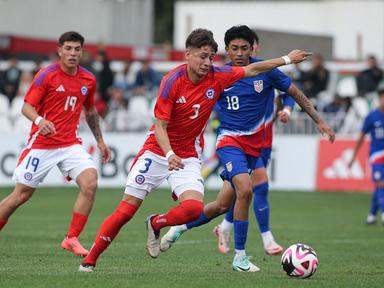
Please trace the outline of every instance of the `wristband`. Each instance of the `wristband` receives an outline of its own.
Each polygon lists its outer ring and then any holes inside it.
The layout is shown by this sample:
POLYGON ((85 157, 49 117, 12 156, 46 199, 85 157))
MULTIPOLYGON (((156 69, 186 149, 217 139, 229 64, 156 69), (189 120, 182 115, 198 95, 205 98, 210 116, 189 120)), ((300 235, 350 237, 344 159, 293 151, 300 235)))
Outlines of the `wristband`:
POLYGON ((286 55, 282 57, 286 65, 293 63, 292 62, 290 58, 286 55))
POLYGON ((291 110, 287 108, 284 108, 282 111, 286 113, 288 116, 289 118, 291 115, 291 110))
POLYGON ((41 120, 45 119, 43 117, 39 116, 35 119, 34 124, 38 126, 41 121, 41 120))
POLYGON ((167 160, 169 160, 169 158, 173 155, 175 155, 174 151, 171 150, 167 152, 166 155, 167 160))

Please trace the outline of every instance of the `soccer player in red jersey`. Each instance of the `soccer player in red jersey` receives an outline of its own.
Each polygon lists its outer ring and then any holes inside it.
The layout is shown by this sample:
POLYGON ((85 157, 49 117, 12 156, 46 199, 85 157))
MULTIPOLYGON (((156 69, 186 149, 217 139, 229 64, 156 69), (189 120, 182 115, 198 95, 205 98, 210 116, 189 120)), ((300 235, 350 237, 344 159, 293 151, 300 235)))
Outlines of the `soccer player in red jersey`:
POLYGON ((58 51, 60 61, 40 70, 34 79, 26 95, 22 109, 23 115, 33 122, 28 142, 26 147, 21 154, 13 178, 17 182, 13 192, 0 202, 0 231, 4 226, 10 217, 17 208, 28 200, 53 167, 57 166, 66 178, 75 180, 80 189, 73 211, 72 218, 68 232, 61 244, 62 248, 66 249, 80 256, 85 256, 89 253, 77 240, 85 225, 94 202, 97 186, 97 172, 95 164, 91 156, 81 147, 81 140, 76 133, 81 113, 84 107, 86 120, 96 140, 104 161, 110 161, 110 151, 104 142, 100 129, 98 115, 94 106, 94 97, 96 86, 96 81, 94 75, 79 65, 84 39, 79 33, 71 31, 60 35, 58 51))
POLYGON ((217 51, 217 44, 214 39, 212 32, 204 29, 196 29, 186 39, 186 54, 187 64, 176 67, 163 78, 158 95, 155 111, 156 122, 149 131, 149 135, 142 148, 136 157, 129 173, 124 196, 117 208, 103 223, 97 235, 90 252, 79 267, 80 271, 92 271, 100 254, 105 250, 117 235, 120 230, 133 216, 147 195, 154 190, 166 179, 169 183, 174 199, 181 203, 164 214, 158 215, 151 215, 145 220, 148 232, 147 251, 151 257, 156 258, 160 252, 160 228, 184 223, 198 218, 202 211, 204 190, 203 179, 200 172, 201 166, 201 155, 204 143, 203 136, 207 121, 222 90, 243 77, 251 77, 279 66, 290 63, 298 63, 306 59, 311 54, 304 51, 296 50, 283 57, 256 63, 243 67, 216 67, 212 65, 214 56, 217 51))

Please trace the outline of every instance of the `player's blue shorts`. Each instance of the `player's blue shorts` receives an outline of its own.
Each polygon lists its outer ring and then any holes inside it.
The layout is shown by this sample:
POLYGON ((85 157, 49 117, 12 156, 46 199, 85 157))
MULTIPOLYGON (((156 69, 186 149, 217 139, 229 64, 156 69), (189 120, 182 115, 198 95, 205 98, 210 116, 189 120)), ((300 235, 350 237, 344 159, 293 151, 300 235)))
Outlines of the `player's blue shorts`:
POLYGON ((224 180, 231 181, 233 177, 239 174, 252 172, 254 170, 261 168, 266 168, 270 159, 271 149, 261 149, 262 154, 258 157, 249 155, 239 148, 232 146, 227 146, 221 148, 217 150, 217 154, 221 164, 225 169, 220 173, 220 177, 224 180))
POLYGON ((372 179, 374 182, 383 181, 384 181, 384 163, 382 164, 372 164, 372 179))

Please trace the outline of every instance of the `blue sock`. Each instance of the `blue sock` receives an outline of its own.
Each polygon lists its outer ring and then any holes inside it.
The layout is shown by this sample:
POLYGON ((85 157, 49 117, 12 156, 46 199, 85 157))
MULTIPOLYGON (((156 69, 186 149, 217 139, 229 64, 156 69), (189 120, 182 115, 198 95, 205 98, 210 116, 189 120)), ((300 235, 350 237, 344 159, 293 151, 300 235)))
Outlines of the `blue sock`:
POLYGON ((370 214, 375 215, 376 215, 379 207, 378 201, 378 197, 379 189, 380 188, 376 187, 372 196, 371 204, 370 209, 370 214))
POLYGON ((230 210, 226 213, 225 218, 228 222, 233 223, 234 207, 234 205, 233 205, 230 210))
POLYGON ((197 220, 187 223, 186 226, 188 230, 192 228, 200 226, 205 224, 211 221, 213 219, 211 218, 207 218, 203 211, 200 216, 197 220))
POLYGON ((265 232, 270 231, 269 222, 269 212, 268 194, 269 186, 268 182, 264 182, 264 183, 258 185, 253 188, 254 197, 253 202, 253 208, 257 222, 258 222, 260 232, 262 233, 265 232))
POLYGON ((234 233, 235 249, 238 250, 245 250, 245 244, 247 239, 248 227, 248 223, 250 223, 246 220, 235 220, 233 221, 234 225, 234 233))
POLYGON ((376 199, 377 197, 377 203, 380 208, 382 213, 384 213, 384 187, 378 187, 377 190, 377 194, 376 199))

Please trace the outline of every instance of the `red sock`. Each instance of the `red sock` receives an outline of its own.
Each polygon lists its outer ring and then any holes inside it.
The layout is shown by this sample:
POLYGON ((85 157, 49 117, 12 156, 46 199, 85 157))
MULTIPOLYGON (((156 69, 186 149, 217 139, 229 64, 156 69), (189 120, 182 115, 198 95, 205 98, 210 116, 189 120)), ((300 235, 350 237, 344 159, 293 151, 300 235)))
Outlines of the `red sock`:
POLYGON ((169 226, 173 226, 187 223, 196 220, 200 215, 203 210, 204 204, 198 200, 190 199, 182 202, 177 206, 173 208, 163 215, 159 215, 152 218, 151 223, 154 230, 159 230, 164 227, 169 226))
POLYGON ((79 236, 83 229, 88 219, 88 216, 75 212, 73 212, 71 221, 70 226, 68 230, 67 236, 68 238, 75 237, 79 237, 79 236))
POLYGON ((3 227, 7 224, 8 220, 2 219, 0 219, 0 229, 1 231, 3 227))
POLYGON ((104 220, 96 237, 93 245, 89 253, 82 263, 86 263, 96 265, 97 259, 102 252, 110 245, 113 240, 117 235, 122 227, 132 218, 136 211, 137 211, 138 207, 131 204, 125 201, 121 201, 116 210, 108 217, 104 220))

